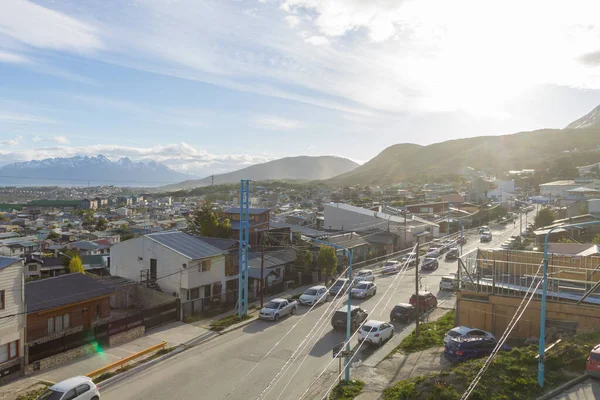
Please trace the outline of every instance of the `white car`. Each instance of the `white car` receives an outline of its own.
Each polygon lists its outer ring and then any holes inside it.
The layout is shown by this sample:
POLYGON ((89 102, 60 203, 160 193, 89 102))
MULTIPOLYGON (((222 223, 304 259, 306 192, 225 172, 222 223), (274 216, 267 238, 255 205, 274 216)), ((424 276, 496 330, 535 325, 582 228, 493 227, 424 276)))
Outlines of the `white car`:
POLYGON ((392 338, 394 334, 394 327, 389 323, 384 322, 375 320, 368 320, 360 329, 358 335, 358 342, 360 343, 364 341, 371 343, 371 344, 382 345, 384 341, 388 340, 392 338))
POLYGON ((376 284, 371 282, 365 281, 359 281, 351 290, 351 296, 357 298, 364 298, 375 295, 377 290, 376 284))
POLYGON ((466 337, 490 338, 496 340, 493 334, 485 331, 464 326, 458 326, 448 331, 443 340, 443 342, 446 347, 452 338, 466 337))
POLYGON ((372 282, 376 279, 372 270, 361 270, 357 272, 356 277, 356 281, 365 281, 372 282))
POLYGON ((299 297, 298 302, 303 305, 311 306, 315 304, 327 302, 329 294, 327 287, 323 286, 313 286, 307 290, 299 297))
POLYGON ((399 272, 401 268, 401 263, 398 261, 387 261, 383 264, 381 272, 383 274, 393 274, 399 272))
POLYGON ((52 386, 37 398, 37 400, 100 400, 100 395, 98 389, 91 379, 85 376, 77 376, 60 382, 52 386))

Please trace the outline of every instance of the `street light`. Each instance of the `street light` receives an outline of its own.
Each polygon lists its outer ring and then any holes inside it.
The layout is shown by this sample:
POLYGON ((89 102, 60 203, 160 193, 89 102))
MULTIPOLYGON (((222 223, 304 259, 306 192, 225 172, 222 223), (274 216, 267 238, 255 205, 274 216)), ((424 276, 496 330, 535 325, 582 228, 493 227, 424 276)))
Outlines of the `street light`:
MULTIPOLYGON (((348 288, 347 315, 346 338, 346 348, 347 354, 345 357, 345 367, 344 371, 346 384, 350 381, 350 358, 349 354, 351 349, 350 343, 351 333, 351 290, 352 289, 348 288)), ((343 246, 316 239, 312 239, 313 242, 318 243, 338 249, 344 250, 348 254, 349 265, 348 272, 350 285, 352 282, 352 260, 353 262, 352 254, 349 249, 343 246)))
POLYGON ((596 224, 600 224, 600 221, 592 221, 583 223, 564 225, 552 228, 546 233, 544 245, 543 266, 542 297, 540 324, 539 352, 538 361, 538 385, 543 389, 544 381, 544 373, 545 339, 546 311, 547 289, 548 250, 548 242, 550 234, 556 229, 563 228, 578 227, 596 224))

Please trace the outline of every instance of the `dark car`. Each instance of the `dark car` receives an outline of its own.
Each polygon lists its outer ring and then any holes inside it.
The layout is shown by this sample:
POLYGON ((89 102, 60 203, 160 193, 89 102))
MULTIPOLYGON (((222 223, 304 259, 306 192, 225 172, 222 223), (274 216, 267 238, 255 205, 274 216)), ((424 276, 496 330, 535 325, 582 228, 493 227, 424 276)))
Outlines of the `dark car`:
POLYGON ((457 259, 459 255, 459 251, 457 247, 453 247, 446 253, 445 260, 452 261, 450 260, 455 260, 457 259))
MULTIPOLYGON (((487 356, 490 354, 497 344, 495 339, 483 337, 458 337, 451 339, 445 349, 444 354, 445 358, 452 362, 462 362, 471 359, 479 358, 487 356)), ((512 348, 508 346, 502 346, 501 350, 507 351, 512 348)))
MULTIPOLYGON (((334 330, 346 330, 347 324, 347 316, 348 306, 346 305, 337 310, 333 316, 331 322, 334 330)), ((368 315, 367 311, 364 310, 358 306, 351 305, 351 331, 354 331, 367 319, 368 315)))
POLYGON ((437 305, 437 297, 430 292, 425 291, 421 291, 417 294, 413 294, 409 301, 410 304, 416 307, 418 306, 421 311, 427 311, 436 307, 437 305))
POLYGON ((405 303, 400 303, 393 308, 390 313, 390 321, 395 322, 400 322, 407 323, 412 320, 416 318, 416 309, 413 305, 405 303))
POLYGON ((437 259, 435 258, 425 258, 422 263, 421 265, 421 269, 431 271, 435 270, 439 267, 439 263, 437 259))
POLYGON ((331 287, 329 291, 330 296, 335 296, 340 292, 344 292, 345 290, 349 285, 349 280, 345 278, 339 278, 331 287))

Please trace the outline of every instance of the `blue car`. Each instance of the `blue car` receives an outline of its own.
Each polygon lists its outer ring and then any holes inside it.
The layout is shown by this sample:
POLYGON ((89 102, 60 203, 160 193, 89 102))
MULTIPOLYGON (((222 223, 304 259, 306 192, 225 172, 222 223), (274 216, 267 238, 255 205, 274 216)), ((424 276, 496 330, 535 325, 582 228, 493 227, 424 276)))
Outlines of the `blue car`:
MULTIPOLYGON (((490 355, 497 344, 495 338, 483 337, 458 337, 456 338, 452 338, 445 347, 444 355, 449 361, 457 363, 466 361, 466 360, 484 357, 490 355)), ((502 345, 501 351, 509 351, 511 347, 502 345)))

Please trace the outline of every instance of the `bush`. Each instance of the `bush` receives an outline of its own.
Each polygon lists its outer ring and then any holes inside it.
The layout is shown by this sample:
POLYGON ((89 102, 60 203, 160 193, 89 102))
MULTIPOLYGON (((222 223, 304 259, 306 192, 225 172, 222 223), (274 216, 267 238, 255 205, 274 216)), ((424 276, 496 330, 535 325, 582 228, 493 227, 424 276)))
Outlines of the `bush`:
POLYGON ((228 327, 240 322, 254 318, 249 315, 243 315, 240 319, 237 314, 238 313, 225 317, 211 323, 209 327, 210 330, 218 332, 223 330, 228 327))
POLYGON ((429 348, 443 346, 443 338, 448 331, 454 327, 454 322, 455 318, 454 311, 450 311, 439 319, 433 322, 421 324, 419 336, 416 336, 416 332, 414 331, 403 340, 393 352, 402 351, 406 353, 410 353, 424 350, 429 348))
POLYGON ((355 398, 361 393, 365 383, 359 380, 351 380, 347 383, 342 380, 333 390, 329 398, 331 400, 350 400, 355 398))

